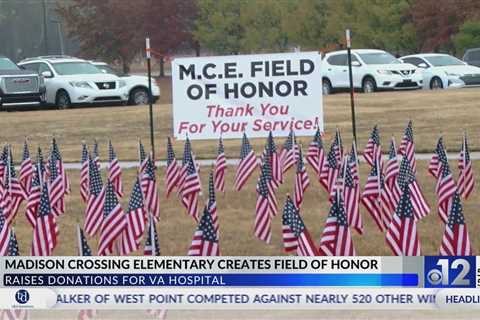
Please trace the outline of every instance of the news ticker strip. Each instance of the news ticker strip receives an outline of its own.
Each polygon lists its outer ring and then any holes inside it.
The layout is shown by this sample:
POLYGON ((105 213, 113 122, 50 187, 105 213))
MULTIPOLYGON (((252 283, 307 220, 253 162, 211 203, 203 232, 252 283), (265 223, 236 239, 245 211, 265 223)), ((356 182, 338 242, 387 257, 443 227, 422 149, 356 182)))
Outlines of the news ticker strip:
POLYGON ((160 309, 167 310, 219 310, 224 309, 271 310, 275 309, 286 310, 331 309, 397 310, 476 309, 480 309, 480 295, 476 289, 381 288, 229 288, 207 288, 101 288, 60 288, 50 289, 30 288, 26 289, 0 288, 0 309, 41 309, 64 310, 95 309, 113 310, 111 309, 130 310, 160 309))
POLYGON ((174 286, 249 287, 394 287, 445 288, 475 288, 479 282, 478 257, 296 257, 109 257, 14 257, 16 258, 0 258, 1 287, 63 287, 67 286, 76 287, 101 286, 118 287, 123 286, 176 287, 174 286))

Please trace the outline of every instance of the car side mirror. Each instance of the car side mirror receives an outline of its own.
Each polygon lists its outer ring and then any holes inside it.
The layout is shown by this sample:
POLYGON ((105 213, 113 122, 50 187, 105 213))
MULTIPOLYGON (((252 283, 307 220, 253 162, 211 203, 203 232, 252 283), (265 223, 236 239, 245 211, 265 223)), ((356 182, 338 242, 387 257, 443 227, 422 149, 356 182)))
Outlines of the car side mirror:
POLYGON ((52 78, 53 76, 52 72, 50 71, 44 71, 40 74, 45 78, 52 78))
POLYGON ((360 67, 361 65, 362 64, 358 61, 352 61, 351 64, 353 67, 360 67))
POLYGON ((418 65, 419 68, 424 68, 424 69, 428 68, 428 65, 425 63, 423 62, 419 64, 418 65))

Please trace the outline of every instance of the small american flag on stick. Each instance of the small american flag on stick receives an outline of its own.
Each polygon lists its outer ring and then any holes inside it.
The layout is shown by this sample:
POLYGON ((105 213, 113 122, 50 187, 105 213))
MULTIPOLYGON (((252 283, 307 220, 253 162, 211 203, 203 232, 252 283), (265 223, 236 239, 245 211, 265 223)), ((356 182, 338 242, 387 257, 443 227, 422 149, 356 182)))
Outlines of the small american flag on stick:
POLYGON ((110 140, 109 142, 109 156, 108 175, 109 179, 112 181, 114 188, 115 192, 116 192, 118 197, 123 197, 122 170, 119 163, 117 156, 115 152, 112 144, 110 140))
POLYGON ((57 229, 56 220, 50 204, 49 192, 47 183, 44 183, 40 202, 36 218, 35 226, 33 232, 33 239, 31 251, 31 256, 50 256, 52 253, 57 243, 57 229))
POLYGON ((300 215, 299 210, 294 204, 291 198, 287 194, 287 198, 284 207, 282 218, 282 229, 284 248, 286 252, 296 252, 298 256, 319 256, 318 250, 300 215))
POLYGON ((167 137, 167 166, 166 170, 165 181, 166 197, 168 198, 175 187, 177 187, 179 180, 180 169, 177 162, 170 137, 167 137))
POLYGON ((316 174, 319 181, 322 169, 324 167, 325 153, 324 151, 322 137, 319 129, 318 128, 313 139, 309 146, 307 154, 307 161, 310 165, 316 174))
POLYGON ((256 189, 257 191, 256 214, 255 223, 255 234, 257 238, 270 244, 271 234, 271 222, 273 217, 276 216, 278 206, 276 198, 275 191, 278 186, 272 176, 269 157, 266 153, 262 167, 261 174, 258 180, 256 189))
POLYGON ((8 254, 8 250, 10 238, 11 227, 6 218, 3 211, 3 209, 0 205, 0 256, 5 256, 8 254))
POLYGON ((32 182, 33 172, 33 166, 32 161, 30 157, 30 154, 27 140, 25 139, 24 143, 22 163, 21 164, 19 174, 19 180, 27 196, 30 192, 32 182))
POLYGON ((89 170, 88 151, 86 143, 82 143, 81 167, 80 176, 80 194, 83 201, 86 202, 88 201, 89 189, 89 170))
POLYGON ((459 188, 459 192, 464 199, 468 199, 475 187, 475 180, 468 145, 466 133, 464 133, 463 138, 462 148, 460 154, 458 165, 460 172, 458 182, 459 188))
POLYGON ((335 191, 335 184, 336 184, 340 168, 340 163, 336 156, 338 148, 335 141, 331 144, 330 151, 329 151, 325 162, 321 172, 320 181, 322 185, 332 198, 335 191))
POLYGON ((400 256, 420 256, 420 243, 417 232, 416 224, 416 220, 408 186, 404 186, 402 195, 397 207, 391 223, 386 234, 386 239, 387 243, 390 247, 395 255, 400 256))
POLYGON ((345 157, 345 165, 343 175, 343 196, 345 200, 345 206, 348 223, 353 228, 360 234, 363 234, 363 222, 362 218, 360 214, 359 206, 360 200, 360 190, 358 172, 357 159, 355 156, 355 149, 352 145, 352 151, 349 157, 345 157))
POLYGON ((379 126, 375 125, 372 131, 366 146, 363 153, 364 158, 369 165, 372 166, 376 163, 377 159, 377 158, 381 159, 381 150, 380 137, 378 127, 379 126))
POLYGON ((310 182, 305 166, 303 158, 301 146, 298 146, 298 153, 296 169, 295 182, 295 186, 294 197, 296 208, 300 208, 304 198, 304 194, 310 183, 310 182))
POLYGON ((440 249, 440 254, 444 256, 462 256, 473 255, 466 224, 463 213, 463 210, 459 193, 456 191, 451 204, 450 213, 445 228, 440 249))
POLYGON ((201 191, 201 184, 200 179, 194 159, 191 148, 190 142, 188 138, 186 139, 185 145, 183 163, 180 176, 180 192, 181 200, 189 215, 196 221, 198 221, 198 198, 201 191))
POLYGON ((158 221, 160 217, 160 200, 156 182, 156 170, 154 162, 151 153, 147 158, 145 167, 142 174, 141 183, 142 191, 144 196, 145 206, 148 211, 158 221))
POLYGON ((277 184, 283 183, 283 173, 281 160, 277 152, 277 148, 275 144, 272 132, 270 130, 267 140, 263 154, 263 163, 268 159, 271 170, 271 175, 277 184))
POLYGON ((442 137, 440 138, 438 143, 437 150, 437 169, 433 172, 436 174, 437 180, 435 191, 438 197, 437 206, 438 215, 439 215, 443 223, 448 223, 448 215, 449 210, 452 206, 453 198, 457 190, 456 184, 453 178, 453 176, 448 163, 447 154, 443 145, 442 137))
POLYGON ((291 130, 284 144, 280 154, 280 161, 282 168, 282 172, 284 173, 295 164, 297 163, 298 153, 298 146, 297 144, 295 135, 293 130, 291 130))
POLYGON ((200 220, 197 228, 193 236, 192 242, 190 247, 188 251, 189 256, 220 256, 220 250, 217 232, 216 232, 211 213, 206 205, 203 214, 200 220))
POLYGON ((397 183, 397 179, 399 174, 399 167, 396 150, 395 141, 394 137, 392 136, 390 145, 389 150, 388 158, 385 167, 385 182, 386 186, 390 192, 395 205, 399 202, 400 194, 396 199, 393 191, 396 187, 397 183))
POLYGON ((105 188, 102 187, 102 180, 100 175, 99 170, 91 156, 89 156, 89 196, 85 212, 85 222, 84 229, 87 235, 91 237, 95 236, 99 229, 102 223, 103 218, 103 214, 105 195, 105 188))
POLYGON ((126 226, 122 232, 120 250, 121 248, 121 255, 126 255, 139 249, 141 239, 145 230, 145 225, 147 217, 144 201, 139 178, 137 177, 130 197, 128 210, 125 215, 126 221, 126 226))
POLYGON ((405 130, 405 131, 399 150, 399 154, 407 158, 414 173, 416 173, 415 147, 413 135, 413 124, 410 120, 405 130))
POLYGON ((153 219, 150 214, 149 219, 149 221, 147 231, 147 237, 144 246, 144 255, 147 256, 160 256, 160 247, 154 219, 153 219))
POLYGON ((214 175, 215 187, 218 191, 223 192, 225 191, 225 173, 227 166, 225 153, 222 139, 220 136, 219 141, 218 148, 217 157, 215 161, 215 166, 214 175))
POLYGON ((246 182, 258 165, 257 161, 256 156, 253 150, 245 133, 243 135, 240 156, 240 162, 237 168, 234 181, 234 188, 236 191, 240 191, 246 182))

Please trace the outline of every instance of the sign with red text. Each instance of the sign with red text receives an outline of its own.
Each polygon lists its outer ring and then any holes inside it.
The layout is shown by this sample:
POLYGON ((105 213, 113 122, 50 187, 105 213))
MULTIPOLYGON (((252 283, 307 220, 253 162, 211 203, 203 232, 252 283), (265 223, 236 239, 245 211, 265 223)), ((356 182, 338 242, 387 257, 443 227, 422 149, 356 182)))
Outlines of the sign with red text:
POLYGON ((271 130, 275 136, 286 136, 293 129, 298 136, 311 135, 319 128, 323 132, 323 114, 321 76, 320 68, 321 56, 315 52, 267 54, 257 55, 240 55, 175 59, 172 63, 173 124, 174 136, 178 139, 184 139, 187 135, 191 139, 240 138, 245 131, 249 137, 266 137, 271 130))

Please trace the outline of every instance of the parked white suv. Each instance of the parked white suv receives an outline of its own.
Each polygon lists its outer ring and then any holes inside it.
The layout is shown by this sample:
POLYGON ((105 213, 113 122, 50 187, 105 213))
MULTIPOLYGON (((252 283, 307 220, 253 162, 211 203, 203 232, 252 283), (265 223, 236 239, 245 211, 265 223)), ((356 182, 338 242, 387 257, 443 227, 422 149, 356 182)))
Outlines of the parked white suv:
MULTIPOLYGON (((128 103, 131 105, 139 105, 148 104, 148 77, 144 76, 124 74, 118 72, 107 63, 103 62, 92 61, 91 63, 101 70, 105 73, 112 74, 116 75, 126 82, 126 90, 129 96, 128 103)), ((160 95, 160 89, 154 79, 152 79, 151 88, 152 86, 152 92, 153 104, 157 101, 160 95)))
POLYGON ((128 94, 125 89, 126 85, 125 81, 114 75, 104 73, 86 60, 65 56, 42 56, 40 57, 26 59, 17 64, 24 68, 37 72, 44 77, 46 89, 46 103, 57 106, 59 108, 64 109, 77 104, 112 103, 125 104, 128 99, 128 94))
MULTIPOLYGON (((382 90, 413 89, 418 89, 422 87, 422 75, 417 71, 417 67, 411 64, 403 63, 387 52, 381 50, 365 49, 352 50, 352 71, 354 88, 359 89, 366 93, 382 90)), ((322 61, 322 88, 324 94, 328 94, 335 90, 339 90, 349 88, 349 76, 347 59, 347 50, 327 53, 322 61)))

